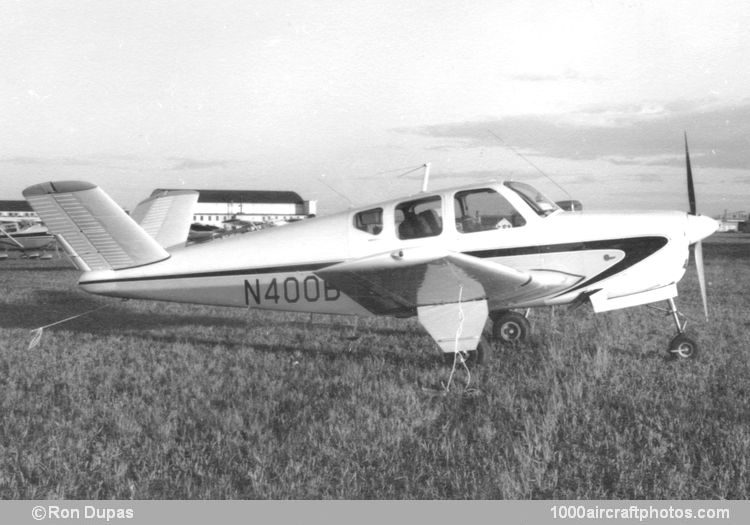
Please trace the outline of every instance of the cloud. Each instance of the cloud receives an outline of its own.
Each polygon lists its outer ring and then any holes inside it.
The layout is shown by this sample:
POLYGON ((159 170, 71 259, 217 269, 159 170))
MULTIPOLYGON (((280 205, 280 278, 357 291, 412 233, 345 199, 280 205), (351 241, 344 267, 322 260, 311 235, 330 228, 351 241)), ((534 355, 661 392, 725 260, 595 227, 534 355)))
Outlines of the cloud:
POLYGON ((177 163, 170 169, 175 170, 195 170, 222 167, 226 167, 228 163, 226 161, 212 160, 202 160, 186 158, 172 158, 177 163))
POLYGON ((27 166, 48 166, 52 165, 59 166, 88 166, 94 163, 90 160, 86 159, 63 157, 44 157, 22 156, 18 156, 0 159, 0 162, 7 164, 27 166))
POLYGON ((574 70, 569 69, 557 74, 535 73, 523 73, 514 75, 510 75, 507 77, 511 80, 527 82, 548 82, 571 81, 587 82, 604 80, 603 78, 598 76, 590 76, 584 75, 574 70))
MULTIPOLYGON (((460 179, 481 180, 485 181, 494 179, 499 180, 503 179, 505 175, 496 170, 475 170, 471 171, 461 171, 457 172, 439 171, 434 171, 430 173, 430 180, 451 179, 460 179)), ((416 179, 422 177, 421 173, 411 175, 408 177, 416 179)))
POLYGON ((750 101, 746 100, 737 105, 723 106, 704 101, 675 101, 670 103, 614 106, 594 106, 575 112, 559 115, 516 115, 470 122, 457 122, 412 128, 400 128, 395 131, 437 138, 444 147, 446 139, 450 139, 455 148, 492 147, 510 146, 528 156, 540 156, 578 160, 600 159, 618 164, 684 166, 682 132, 687 129, 691 150, 691 158, 696 165, 726 168, 750 168, 750 101))

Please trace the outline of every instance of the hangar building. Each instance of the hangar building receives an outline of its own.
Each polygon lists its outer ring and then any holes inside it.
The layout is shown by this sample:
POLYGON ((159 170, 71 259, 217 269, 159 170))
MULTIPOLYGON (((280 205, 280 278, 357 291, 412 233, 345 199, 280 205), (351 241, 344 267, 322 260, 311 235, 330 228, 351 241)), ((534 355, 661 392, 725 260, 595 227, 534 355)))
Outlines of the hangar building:
MULTIPOLYGON (((316 201, 305 201, 296 192, 288 191, 225 190, 193 190, 199 192, 199 197, 193 212, 193 222, 199 224, 207 226, 225 227, 225 222, 237 218, 241 218, 246 221, 261 223, 272 223, 278 221, 293 221, 316 216, 316 201)), ((164 189, 155 189, 152 195, 165 191, 164 189)))
POLYGON ((34 222, 39 222, 38 216, 31 207, 26 200, 0 200, 0 221, 8 218, 19 219, 23 219, 34 222))

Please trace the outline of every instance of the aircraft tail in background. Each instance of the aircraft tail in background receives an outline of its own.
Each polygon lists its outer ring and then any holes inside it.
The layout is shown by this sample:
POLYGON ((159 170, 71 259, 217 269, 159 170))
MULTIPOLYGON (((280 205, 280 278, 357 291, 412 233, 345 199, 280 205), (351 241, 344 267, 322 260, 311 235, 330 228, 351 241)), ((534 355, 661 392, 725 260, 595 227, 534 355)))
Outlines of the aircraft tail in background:
POLYGON ((190 190, 164 190, 138 204, 131 214, 132 219, 139 225, 165 249, 173 248, 186 245, 192 221, 194 206, 198 199, 199 192, 190 190))

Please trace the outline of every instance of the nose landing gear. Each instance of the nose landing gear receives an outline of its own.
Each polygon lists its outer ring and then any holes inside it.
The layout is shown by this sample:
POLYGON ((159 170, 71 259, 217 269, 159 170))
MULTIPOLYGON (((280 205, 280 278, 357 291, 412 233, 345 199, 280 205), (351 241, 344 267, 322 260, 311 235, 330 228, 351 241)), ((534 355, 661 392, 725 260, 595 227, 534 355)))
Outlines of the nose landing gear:
POLYGON ((677 310, 673 297, 667 300, 669 308, 667 313, 672 316, 676 325, 678 333, 669 343, 668 352, 671 359, 691 359, 695 358, 698 352, 698 346, 694 340, 686 336, 684 331, 687 321, 682 319, 685 317, 677 310))

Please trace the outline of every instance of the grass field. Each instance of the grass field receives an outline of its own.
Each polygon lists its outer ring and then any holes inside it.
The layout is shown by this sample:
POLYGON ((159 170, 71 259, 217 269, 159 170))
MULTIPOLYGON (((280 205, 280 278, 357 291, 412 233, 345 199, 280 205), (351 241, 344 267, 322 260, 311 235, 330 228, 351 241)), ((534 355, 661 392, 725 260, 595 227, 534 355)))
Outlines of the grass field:
POLYGON ((561 498, 747 499, 750 494, 750 245, 743 236, 725 236, 704 245, 712 322, 704 323, 693 265, 680 285, 678 304, 693 320, 687 325, 702 347, 697 361, 665 361, 665 346, 675 330, 670 317, 641 307, 594 316, 589 307, 544 309, 532 312, 533 338, 523 349, 499 349, 470 375, 459 369, 448 393, 443 387, 451 370, 440 362, 436 348, 415 320, 362 319, 358 328, 361 338, 351 342, 352 319, 297 315, 97 298, 76 290, 77 273, 60 261, 11 260, 0 263, 0 498, 73 498, 216 498, 476 499, 561 498), (112 307, 46 330, 39 346, 27 350, 32 329, 107 303, 112 307))

